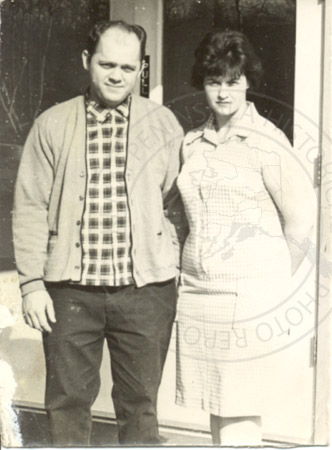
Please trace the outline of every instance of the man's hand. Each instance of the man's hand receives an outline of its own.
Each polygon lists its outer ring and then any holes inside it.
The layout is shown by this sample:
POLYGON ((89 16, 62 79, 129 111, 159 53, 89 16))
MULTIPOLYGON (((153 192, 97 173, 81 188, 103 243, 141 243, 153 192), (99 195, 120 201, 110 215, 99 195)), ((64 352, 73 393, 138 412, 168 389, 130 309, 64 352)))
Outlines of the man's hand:
POLYGON ((26 323, 31 327, 43 332, 45 331, 51 333, 52 331, 50 324, 50 322, 55 323, 56 321, 54 309, 53 302, 51 298, 46 290, 37 290, 39 291, 32 292, 23 297, 23 315, 26 323))

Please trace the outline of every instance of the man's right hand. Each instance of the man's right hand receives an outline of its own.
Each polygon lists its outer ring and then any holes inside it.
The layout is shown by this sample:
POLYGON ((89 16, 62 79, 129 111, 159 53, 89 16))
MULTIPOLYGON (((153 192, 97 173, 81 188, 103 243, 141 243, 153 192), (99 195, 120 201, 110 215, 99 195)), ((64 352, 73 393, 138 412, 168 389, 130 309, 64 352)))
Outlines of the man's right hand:
POLYGON ((55 323, 56 321, 54 309, 53 302, 51 298, 46 290, 39 290, 30 293, 23 297, 23 315, 26 323, 31 327, 43 332, 51 333, 52 329, 49 323, 55 323))

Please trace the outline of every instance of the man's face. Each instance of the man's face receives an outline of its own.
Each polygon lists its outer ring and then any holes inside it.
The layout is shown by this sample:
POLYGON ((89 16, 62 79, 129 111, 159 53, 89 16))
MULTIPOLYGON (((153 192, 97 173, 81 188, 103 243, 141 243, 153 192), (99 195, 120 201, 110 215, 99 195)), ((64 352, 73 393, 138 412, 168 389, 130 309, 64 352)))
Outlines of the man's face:
POLYGON ((124 101, 133 90, 136 82, 140 75, 141 71, 140 48, 140 43, 136 35, 117 28, 113 28, 105 31, 101 36, 95 51, 91 58, 86 49, 82 55, 84 68, 89 72, 91 85, 90 90, 91 98, 104 106, 115 107, 124 101))

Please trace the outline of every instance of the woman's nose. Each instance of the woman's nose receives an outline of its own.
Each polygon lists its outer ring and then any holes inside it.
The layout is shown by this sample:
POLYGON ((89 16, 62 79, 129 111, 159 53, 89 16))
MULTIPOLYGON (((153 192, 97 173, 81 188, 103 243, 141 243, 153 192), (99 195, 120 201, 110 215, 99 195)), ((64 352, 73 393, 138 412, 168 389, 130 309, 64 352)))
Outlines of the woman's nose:
POLYGON ((227 90, 227 86, 223 85, 225 84, 220 84, 218 88, 218 97, 222 97, 221 98, 227 97, 228 93, 227 90))

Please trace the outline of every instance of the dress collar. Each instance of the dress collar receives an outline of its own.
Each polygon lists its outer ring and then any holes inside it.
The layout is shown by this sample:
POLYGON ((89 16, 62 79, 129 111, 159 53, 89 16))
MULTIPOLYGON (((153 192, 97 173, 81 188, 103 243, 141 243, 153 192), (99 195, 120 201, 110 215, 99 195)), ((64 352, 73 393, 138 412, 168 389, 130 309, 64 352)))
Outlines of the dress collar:
MULTIPOLYGON (((247 102, 241 113, 235 118, 231 120, 230 126, 225 141, 235 136, 245 139, 254 131, 262 120, 264 120, 257 111, 253 102, 247 102)), ((202 137, 216 146, 220 143, 216 129, 215 118, 214 114, 212 113, 206 122, 200 127, 193 131, 192 135, 188 137, 188 143, 190 143, 197 139, 202 137)))

